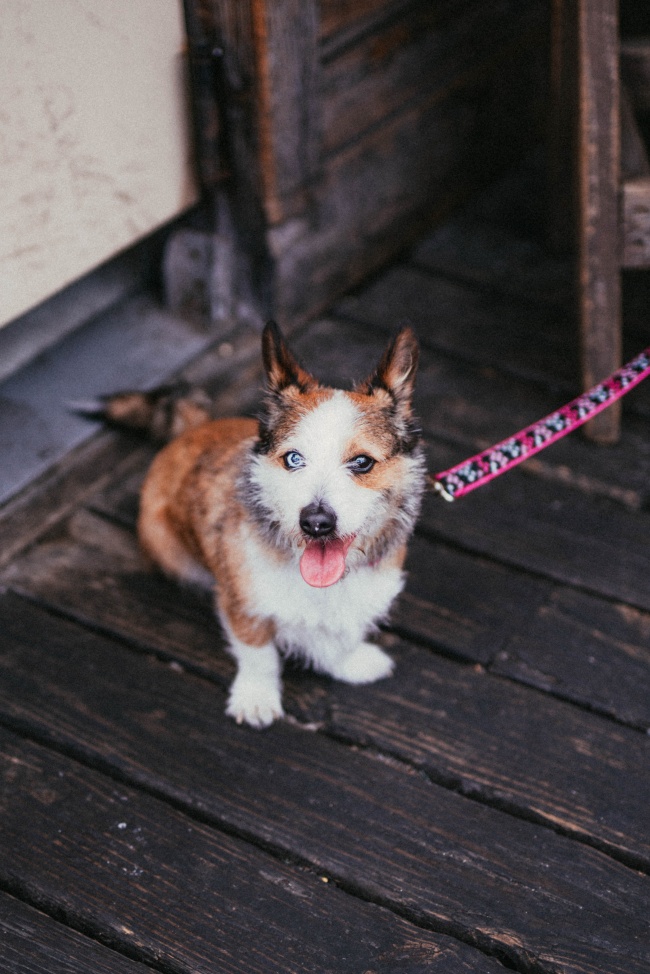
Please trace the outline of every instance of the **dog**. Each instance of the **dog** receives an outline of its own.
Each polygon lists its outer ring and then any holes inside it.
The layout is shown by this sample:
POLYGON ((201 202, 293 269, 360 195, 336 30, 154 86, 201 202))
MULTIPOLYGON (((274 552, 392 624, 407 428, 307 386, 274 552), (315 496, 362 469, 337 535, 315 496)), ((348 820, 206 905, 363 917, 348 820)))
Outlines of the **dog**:
POLYGON ((351 684, 366 684, 390 676, 394 661, 367 637, 387 615, 391 604, 403 587, 406 546, 418 516, 426 479, 421 433, 411 409, 419 346, 411 327, 402 328, 387 347, 375 371, 349 391, 320 384, 293 356, 275 323, 269 323, 261 336, 266 392, 259 421, 245 418, 210 419, 208 404, 201 396, 175 395, 168 388, 146 394, 122 393, 102 400, 101 413, 108 421, 147 429, 155 435, 174 437, 155 457, 141 490, 138 533, 143 551, 168 575, 184 583, 207 585, 214 591, 217 613, 237 668, 225 711, 239 723, 262 729, 283 716, 281 666, 283 657, 297 657, 321 673, 351 684))

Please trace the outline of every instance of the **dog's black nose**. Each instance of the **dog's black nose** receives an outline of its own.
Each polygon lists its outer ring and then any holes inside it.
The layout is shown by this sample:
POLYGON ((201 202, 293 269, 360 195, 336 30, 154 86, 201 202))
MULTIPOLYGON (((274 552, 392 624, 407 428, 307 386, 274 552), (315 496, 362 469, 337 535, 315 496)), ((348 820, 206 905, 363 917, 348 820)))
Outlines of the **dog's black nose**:
POLYGON ((324 501, 307 505, 300 513, 299 523, 302 530, 305 534, 313 538, 326 537, 334 532, 337 521, 336 514, 324 501))

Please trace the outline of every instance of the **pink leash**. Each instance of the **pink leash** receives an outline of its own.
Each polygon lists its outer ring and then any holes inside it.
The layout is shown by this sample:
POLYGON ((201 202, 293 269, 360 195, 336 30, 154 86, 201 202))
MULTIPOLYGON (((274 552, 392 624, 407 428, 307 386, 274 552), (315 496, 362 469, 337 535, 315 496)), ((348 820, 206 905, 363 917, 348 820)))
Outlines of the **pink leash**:
POLYGON ((430 478, 433 489, 445 499, 450 502, 489 482, 573 431, 630 391, 650 374, 650 347, 592 389, 582 394, 555 412, 520 431, 516 435, 505 440, 457 465, 430 478))

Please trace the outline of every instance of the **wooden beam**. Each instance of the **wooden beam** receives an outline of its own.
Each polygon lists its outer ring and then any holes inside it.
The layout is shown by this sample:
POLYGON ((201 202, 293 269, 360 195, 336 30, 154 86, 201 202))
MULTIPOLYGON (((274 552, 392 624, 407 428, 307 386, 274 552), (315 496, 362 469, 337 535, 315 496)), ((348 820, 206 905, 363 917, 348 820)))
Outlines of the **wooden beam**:
MULTIPOLYGON (((575 0, 577 7, 577 26, 576 37, 578 76, 578 286, 582 357, 582 379, 584 389, 590 388, 621 365, 621 300, 619 262, 620 103, 617 0, 575 0)), ((586 425, 587 436, 600 443, 614 443, 619 436, 620 406, 616 404, 586 425)))
POLYGON ((318 83, 320 64, 318 49, 319 17, 315 0, 251 0, 251 13, 256 66, 256 103, 261 175, 266 216, 271 225, 304 212, 309 203, 310 189, 320 167, 320 120, 318 83))
POLYGON ((624 181, 622 189, 622 265, 626 268, 650 268, 650 175, 624 181))

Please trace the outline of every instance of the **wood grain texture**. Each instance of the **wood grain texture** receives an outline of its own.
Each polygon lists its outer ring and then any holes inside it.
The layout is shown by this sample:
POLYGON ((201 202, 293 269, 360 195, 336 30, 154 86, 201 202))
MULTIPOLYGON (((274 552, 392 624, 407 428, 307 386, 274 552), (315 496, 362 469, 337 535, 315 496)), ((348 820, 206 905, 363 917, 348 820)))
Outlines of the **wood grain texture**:
POLYGON ((524 631, 516 633, 498 654, 491 669, 553 693, 579 702, 593 710, 609 714, 618 720, 646 731, 650 730, 650 614, 636 610, 627 605, 600 600, 575 590, 557 587, 547 602, 539 606, 524 631))
MULTIPOLYGON (((20 885, 50 909, 65 912, 68 919, 92 929, 93 934, 161 969, 207 974, 217 971, 258 974, 321 974, 367 970, 419 974, 429 970, 459 974, 487 971, 497 973, 501 965, 452 939, 417 928, 382 909, 351 898, 307 869, 298 869, 189 818, 158 801, 82 767, 70 760, 0 731, 0 764, 2 768, 2 877, 20 885), (51 850, 45 861, 33 854, 38 844, 51 850), (29 816, 21 818, 20 807, 30 807, 29 816)), ((75 936, 68 934, 70 960, 47 970, 75 974, 80 970, 122 974, 149 969, 116 956, 112 966, 105 961, 106 949, 86 949, 87 968, 75 966, 75 936)), ((43 968, 19 965, 10 971, 33 974, 43 968)), ((49 953, 50 963, 61 957, 62 948, 49 953)))
MULTIPOLYGON (((88 974, 144 974, 151 971, 150 967, 129 959, 56 921, 44 914, 5 894, 0 892, 0 940, 2 947, 0 954, 0 973, 5 974, 88 974)), ((0 760, 4 763, 7 757, 6 750, 0 760)), ((47 842, 53 837, 49 834, 47 842)))
MULTIPOLYGON (((462 547, 566 584, 574 585, 648 611, 650 607, 650 591, 648 557, 650 538, 650 517, 644 512, 631 511, 604 497, 594 497, 585 505, 583 493, 572 487, 531 477, 520 471, 513 471, 453 505, 443 505, 431 495, 426 499, 420 524, 423 530, 462 547)), ((459 450, 430 444, 430 469, 442 470, 463 459, 459 450)))
POLYGON ((347 43, 337 46, 335 42, 322 46, 322 80, 319 88, 323 115, 323 151, 328 154, 340 150, 347 142, 361 140, 366 132, 391 115, 407 110, 411 103, 425 102, 434 95, 438 100, 449 96, 454 87, 466 83, 466 76, 492 64, 495 52, 520 35, 524 21, 521 6, 512 2, 503 4, 483 3, 462 4, 445 2, 434 6, 426 2, 403 4, 392 12, 389 4, 384 7, 384 19, 374 30, 367 27, 354 42, 347 38, 347 43))
POLYGON ((320 125, 320 63, 318 53, 319 10, 313 0, 250 0, 256 65, 256 105, 259 157, 266 215, 271 226, 305 211, 309 203, 309 188, 317 177, 321 164, 320 125))
MULTIPOLYGON (((288 677, 288 708, 304 721, 319 722, 353 740, 374 743, 413 762, 423 761, 429 771, 519 806, 592 841, 617 848, 619 855, 650 859, 650 849, 644 849, 643 822, 631 823, 621 832, 616 822, 617 797, 626 775, 633 776, 647 748, 643 738, 611 727, 570 708, 437 660, 424 651, 405 647, 398 651, 398 675, 386 684, 364 691, 363 698, 339 685, 288 677), (592 739, 593 751, 607 767, 623 769, 621 782, 599 764, 591 768, 575 741, 592 739), (439 742, 427 763, 421 756, 434 738, 439 742), (493 714, 496 725, 476 718, 478 713, 493 714), (572 793, 571 808, 560 810, 568 790, 572 793), (374 731, 376 713, 389 714, 374 731), (572 806, 579 790, 584 796, 576 809, 572 806), (534 757, 528 742, 539 739, 534 757), (562 776, 565 769, 571 780, 570 789, 562 776)), ((411 549, 409 585, 393 617, 399 630, 421 641, 485 665, 495 664, 495 670, 645 727, 650 723, 647 697, 649 616, 540 583, 417 539, 411 549), (619 673, 617 686, 607 686, 613 672, 619 673), (584 640, 587 624, 593 639, 584 640)), ((169 586, 163 579, 120 571, 116 541, 86 520, 84 535, 91 548, 59 544, 43 549, 6 580, 12 587, 99 630, 114 632, 145 652, 204 675, 225 687, 234 673, 208 606, 169 586)))
MULTIPOLYGON (((578 276, 583 388, 588 389, 613 372, 621 363, 620 229, 619 220, 620 160, 620 98, 617 0, 577 0, 578 15, 576 36, 579 92, 577 145, 578 157, 578 276)), ((615 442, 619 435, 620 407, 616 404, 587 424, 586 432, 599 443, 615 442)))
MULTIPOLYGON (((596 851, 428 783, 419 775, 281 723, 264 736, 240 728, 222 715, 223 693, 187 674, 125 651, 116 644, 45 616, 41 625, 36 610, 18 613, 5 597, 4 684, 11 693, 2 695, 3 719, 201 817, 309 865, 340 885, 514 962, 549 970, 642 974, 650 960, 647 941, 648 880, 596 851), (46 637, 52 660, 46 672, 34 667, 32 647, 46 637)), ((26 814, 41 815, 40 803, 4 803, 6 855, 13 855, 18 878, 32 860, 32 832, 26 814)), ((136 844, 128 833, 129 809, 111 812, 116 845, 108 862, 97 856, 97 868, 127 878, 135 854, 135 866, 144 867, 136 844), (135 852, 121 853, 122 841, 136 845, 135 852)), ((91 874, 80 869, 79 890, 97 897, 91 874)), ((174 844, 184 868, 192 874, 192 848, 174 844)), ((169 943, 169 915, 156 927, 157 943, 169 943)), ((54 869, 55 860, 36 863, 36 871, 54 869)), ((70 896, 56 879, 58 896, 70 896)), ((183 902, 193 904, 186 886, 183 902)))
POLYGON ((269 235, 269 247, 275 258, 275 302, 281 321, 303 320, 328 306, 333 298, 358 283, 414 240, 426 227, 446 213, 476 185, 494 175, 533 138, 530 100, 536 61, 530 57, 531 34, 540 28, 534 27, 500 46, 489 62, 469 64, 443 95, 427 82, 421 85, 422 97, 404 103, 401 108, 324 160, 321 179, 315 192, 315 220, 292 221, 275 228, 269 235))
POLYGON ((622 187, 622 231, 623 241, 622 266, 626 268, 650 268, 650 175, 640 178, 625 180, 622 187))

